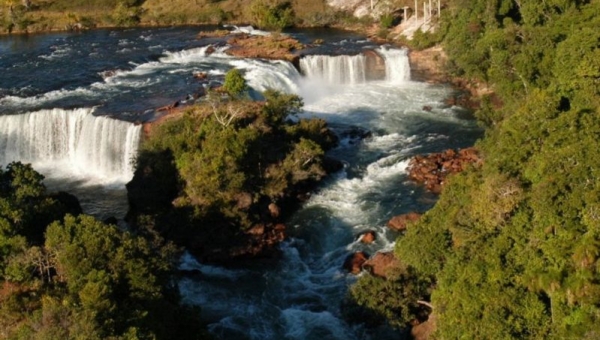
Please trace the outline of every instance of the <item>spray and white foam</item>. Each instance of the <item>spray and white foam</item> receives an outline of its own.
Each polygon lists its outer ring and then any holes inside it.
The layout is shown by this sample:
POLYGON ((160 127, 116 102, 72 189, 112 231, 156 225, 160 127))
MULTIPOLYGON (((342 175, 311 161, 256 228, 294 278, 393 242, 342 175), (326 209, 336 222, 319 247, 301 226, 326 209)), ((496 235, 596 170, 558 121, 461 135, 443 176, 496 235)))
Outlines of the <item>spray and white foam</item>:
MULTIPOLYGON (((353 55, 355 56, 343 55, 339 56, 319 55, 314 55, 306 56, 300 60, 300 68, 307 78, 321 81, 332 85, 361 84, 367 82, 369 78, 368 71, 369 73, 367 58, 364 54, 353 55)), ((384 47, 380 47, 375 51, 381 56, 385 62, 385 80, 390 83, 403 83, 410 80, 410 68, 407 51, 406 49, 397 49, 384 47)))
POLYGON ((397 83, 402 83, 410 80, 410 65, 408 57, 408 50, 404 49, 399 49, 389 48, 383 46, 376 51, 385 58, 386 72, 386 80, 390 82, 397 83))
POLYGON ((290 63, 282 61, 268 61, 249 59, 232 59, 229 64, 237 68, 246 71, 244 76, 247 81, 249 86, 256 90, 261 92, 270 89, 282 91, 288 93, 299 93, 299 88, 298 83, 300 79, 300 75, 296 69, 290 63))
POLYGON ((99 96, 100 94, 88 88, 80 87, 72 90, 60 89, 29 97, 7 96, 0 99, 0 106, 17 108, 20 110, 28 110, 47 103, 62 100, 66 100, 77 97, 82 97, 91 98, 99 96))
POLYGON ((268 36, 272 34, 270 32, 256 29, 252 26, 244 26, 228 25, 224 25, 224 27, 228 28, 232 28, 234 29, 230 32, 233 34, 242 34, 242 33, 251 35, 264 36, 268 36))
POLYGON ((79 175, 118 181, 127 181, 133 176, 132 160, 136 156, 140 137, 141 126, 105 117, 97 117, 92 114, 93 109, 85 108, 72 110, 54 109, 15 115, 8 115, 0 116, 0 148, 1 154, 0 163, 5 164, 14 161, 32 162, 35 167, 43 168, 56 166, 55 170, 62 173, 67 172, 79 175))
POLYGON ((320 80, 328 83, 337 85, 342 84, 349 84, 364 83, 366 80, 366 57, 361 54, 353 56, 338 56, 316 55, 306 56, 300 60, 300 67, 306 77, 320 80))
POLYGON ((230 47, 220 47, 216 48, 211 45, 207 45, 207 46, 195 48, 174 52, 170 52, 168 51, 164 52, 165 56, 159 59, 161 63, 178 63, 180 64, 185 63, 196 62, 203 58, 210 56, 214 58, 216 57, 225 58, 229 57, 223 52, 230 47))
POLYGON ((64 58, 70 55, 73 51, 68 45, 64 45, 60 46, 52 46, 53 51, 49 54, 44 55, 40 55, 39 58, 40 58, 50 61, 57 59, 64 58))

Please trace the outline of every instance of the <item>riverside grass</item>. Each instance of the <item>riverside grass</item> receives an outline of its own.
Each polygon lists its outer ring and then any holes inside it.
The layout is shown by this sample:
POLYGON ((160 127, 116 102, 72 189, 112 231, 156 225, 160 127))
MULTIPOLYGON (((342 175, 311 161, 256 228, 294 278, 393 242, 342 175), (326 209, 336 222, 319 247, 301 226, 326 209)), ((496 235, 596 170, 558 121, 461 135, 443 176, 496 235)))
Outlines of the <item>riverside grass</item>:
MULTIPOLYGON (((46 0, 33 0, 28 9, 18 1, 12 0, 0 0, 0 33, 13 33, 54 31, 103 27, 152 26, 187 25, 218 24, 223 22, 243 24, 250 24, 254 22, 250 8, 254 0, 146 0, 101 0, 85 1, 77 0, 73 1, 61 0, 50 1, 46 0)), ((327 6, 324 0, 296 0, 290 1, 295 17, 295 23, 304 26, 322 26, 337 17, 327 6)), ((265 1, 269 4, 279 1, 265 1)))

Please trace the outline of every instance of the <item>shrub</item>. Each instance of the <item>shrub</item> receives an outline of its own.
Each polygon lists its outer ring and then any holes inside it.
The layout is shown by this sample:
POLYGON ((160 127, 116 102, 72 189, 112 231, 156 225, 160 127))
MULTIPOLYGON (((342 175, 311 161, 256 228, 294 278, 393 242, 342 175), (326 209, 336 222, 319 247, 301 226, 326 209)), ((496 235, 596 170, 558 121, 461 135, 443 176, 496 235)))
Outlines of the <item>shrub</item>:
POLYGON ((281 30, 285 28, 293 26, 295 19, 295 15, 291 3, 286 1, 282 2, 278 1, 255 0, 250 7, 250 15, 253 23, 260 28, 272 30, 281 30))
POLYGON ((142 12, 142 7, 130 6, 124 3, 119 3, 115 8, 112 13, 111 18, 114 23, 118 26, 133 26, 139 23, 142 12))
POLYGON ((385 14, 380 17, 380 27, 383 28, 387 29, 391 28, 394 24, 394 21, 395 19, 393 15, 388 13, 389 14, 385 14))
POLYGON ((233 98, 238 98, 242 96, 248 89, 247 83, 245 79, 239 70, 234 68, 227 72, 224 82, 223 87, 226 92, 233 98))

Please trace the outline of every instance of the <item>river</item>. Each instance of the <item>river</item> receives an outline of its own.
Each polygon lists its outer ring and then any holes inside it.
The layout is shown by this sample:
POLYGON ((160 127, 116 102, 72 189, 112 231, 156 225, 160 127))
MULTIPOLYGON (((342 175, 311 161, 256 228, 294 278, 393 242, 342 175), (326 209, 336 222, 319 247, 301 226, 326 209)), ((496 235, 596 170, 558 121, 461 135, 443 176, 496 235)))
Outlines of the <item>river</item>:
POLYGON ((232 66, 241 69, 255 95, 268 88, 299 94, 304 100, 303 117, 321 117, 341 136, 345 136, 330 155, 343 161, 344 169, 327 180, 287 223, 289 238, 281 245, 283 257, 280 261, 257 262, 241 268, 225 268, 199 264, 187 254, 182 259, 181 268, 199 270, 199 277, 181 279, 179 283, 185 302, 199 305, 212 333, 219 339, 392 339, 398 335, 384 328, 374 330, 348 324, 341 318, 340 303, 355 278, 341 269, 345 256, 360 249, 370 254, 391 249, 398 234, 387 229, 384 224, 393 216, 411 211, 425 211, 435 203, 436 197, 409 181, 406 174, 408 159, 413 155, 472 145, 482 132, 465 110, 444 104, 444 100, 452 91, 451 87, 411 81, 406 50, 378 46, 352 33, 329 30, 308 30, 289 33, 307 43, 320 37, 325 43, 300 60, 301 73, 287 62, 234 58, 226 55, 224 42, 217 39, 197 39, 197 27, 118 30, 109 29, 78 33, 58 33, 0 38, 0 165, 15 160, 30 162, 46 176, 46 184, 52 190, 68 190, 79 197, 86 212, 103 219, 113 215, 121 220, 128 208, 124 184, 132 177, 133 163, 140 140, 141 123, 160 116, 154 109, 178 101, 184 101, 206 84, 194 78, 193 73, 206 72, 211 82, 218 83, 232 66), (385 61, 385 76, 377 80, 369 76, 364 56, 354 54, 366 49, 374 51, 385 61), (367 230, 375 230, 378 238, 372 245, 356 242, 356 235, 367 230), (358 128, 370 132, 370 137, 361 140, 344 133, 358 128), (209 44, 217 46, 215 53, 207 53, 209 44))

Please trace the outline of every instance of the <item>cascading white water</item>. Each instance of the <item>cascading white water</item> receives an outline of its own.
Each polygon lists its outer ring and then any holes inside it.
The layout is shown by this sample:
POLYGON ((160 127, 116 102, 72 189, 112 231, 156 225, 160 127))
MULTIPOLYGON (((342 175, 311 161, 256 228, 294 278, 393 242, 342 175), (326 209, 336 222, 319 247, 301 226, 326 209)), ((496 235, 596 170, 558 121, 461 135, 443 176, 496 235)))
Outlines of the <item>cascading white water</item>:
POLYGON ((386 70, 386 80, 390 82, 397 83, 405 82, 410 80, 410 65, 408 57, 408 51, 405 49, 392 49, 381 47, 376 51, 385 58, 386 70))
POLYGON ((349 84, 364 83, 366 80, 366 57, 361 54, 353 56, 344 55, 340 56, 315 55, 303 57, 300 61, 300 67, 303 73, 309 78, 313 78, 322 80, 330 84, 349 84))
POLYGON ((133 174, 132 159, 136 155, 140 136, 141 126, 105 117, 97 117, 92 115, 93 109, 84 108, 72 110, 54 109, 15 115, 0 116, 0 163, 4 164, 14 161, 31 162, 35 165, 53 163, 67 164, 72 167, 75 172, 96 177, 119 180, 129 180, 133 174))
MULTIPOLYGON (((307 78, 312 79, 320 80, 333 85, 350 84, 358 84, 365 83, 368 79, 368 72, 367 57, 362 54, 352 56, 336 56, 318 55, 306 56, 300 60, 300 68, 307 78)), ((410 66, 406 49, 397 49, 382 47, 375 51, 385 60, 385 80, 392 83, 402 83, 410 80, 410 66)))
POLYGON ((248 82, 249 86, 258 91, 265 91, 269 89, 276 90, 288 93, 299 93, 298 83, 300 75, 293 65, 287 62, 281 61, 267 61, 248 59, 236 59, 230 61, 229 64, 237 68, 245 71, 244 77, 248 82))
POLYGON ((436 143, 438 149, 455 143, 449 134, 448 126, 458 128, 469 124, 458 119, 452 110, 443 108, 442 99, 448 92, 446 88, 415 82, 406 87, 400 84, 411 79, 406 50, 376 49, 378 55, 346 56, 309 56, 302 59, 300 64, 305 77, 300 79, 294 71, 280 62, 231 59, 228 64, 245 70, 244 77, 254 89, 272 88, 300 95, 306 104, 300 118, 316 117, 326 119, 342 138, 339 147, 330 151, 330 155, 345 162, 345 169, 337 173, 286 222, 288 239, 281 244, 282 258, 275 267, 266 265, 255 268, 220 268, 198 263, 190 255, 182 258, 181 269, 198 271, 200 278, 184 278, 178 282, 185 302, 201 306, 210 331, 219 339, 286 339, 313 340, 317 339, 348 340, 397 339, 399 335, 385 329, 369 330, 344 322, 341 304, 349 286, 356 279, 341 269, 345 258, 356 250, 373 254, 380 251, 392 251, 397 234, 386 227, 386 223, 393 215, 413 209, 419 211, 428 204, 414 187, 405 184, 407 159, 417 150, 436 143), (363 140, 344 139, 344 130, 350 127, 359 127, 372 131, 373 135, 363 140), (368 230, 377 234, 375 243, 368 245, 358 242, 357 235, 368 230), (370 81, 369 67, 377 67, 378 81, 370 81), (434 110, 424 111, 423 106, 431 106, 434 110))
MULTIPOLYGON (((95 46, 94 32, 69 38, 86 40, 81 44, 70 41, 72 53, 63 57, 57 52, 49 58, 30 57, 37 61, 58 63, 56 69, 65 69, 55 78, 68 81, 82 70, 71 66, 71 60, 90 53, 91 69, 98 69, 95 61, 108 61, 115 56, 138 61, 108 63, 110 72, 66 88, 50 86, 39 94, 20 97, 14 93, 0 98, 0 113, 33 111, 57 107, 88 107, 104 104, 103 110, 125 117, 134 117, 140 109, 130 103, 150 102, 152 107, 165 105, 157 99, 173 102, 203 84, 191 76, 197 72, 207 72, 210 81, 217 84, 231 67, 240 68, 252 89, 262 91, 269 88, 300 95, 306 104, 302 118, 315 116, 326 119, 342 138, 340 146, 329 154, 343 161, 346 169, 332 176, 287 223, 289 238, 281 246, 283 259, 275 262, 257 263, 245 268, 224 268, 197 263, 190 255, 182 258, 182 269, 199 271, 199 277, 185 277, 178 281, 185 302, 199 305, 214 336, 220 339, 376 340, 398 339, 398 334, 385 335, 379 330, 369 330, 344 322, 340 303, 354 277, 340 269, 345 257, 355 251, 375 252, 392 249, 396 234, 386 228, 385 223, 394 214, 427 208, 429 202, 414 187, 405 183, 406 160, 411 154, 464 145, 469 138, 470 125, 458 118, 454 109, 444 107, 442 100, 448 89, 414 82, 409 86, 397 85, 411 78, 406 51, 380 48, 359 56, 312 56, 300 61, 306 80, 287 62, 236 58, 225 55, 221 49, 209 54, 206 46, 177 52, 182 45, 170 31, 161 29, 145 32, 137 39, 131 36, 105 44, 105 33, 101 32, 99 45, 95 46), (371 131, 373 136, 360 141, 343 133, 355 126, 371 131), (366 230, 375 230, 378 239, 371 245, 362 244, 355 236, 366 230), (140 63, 152 52, 168 50, 160 59, 140 63), (424 106, 432 107, 432 111, 423 111, 424 106), (107 110, 107 103, 117 103, 107 110)), ((11 116, 0 116, 0 165, 15 159, 30 162, 47 177, 45 182, 51 190, 66 190, 79 197, 86 212, 102 218, 123 216, 127 209, 127 198, 122 181, 131 178, 130 160, 136 153, 141 126, 94 116, 91 109, 65 110, 56 109, 11 116), (108 177, 109 181, 94 181, 96 176, 108 177)), ((8 71, 27 85, 31 79, 45 80, 46 68, 27 67, 44 73, 25 73, 22 80, 12 68, 5 68, 0 83, 5 88, 8 71)), ((11 59, 22 63, 23 55, 17 49, 11 59)), ((132 35, 131 31, 118 30, 110 35, 132 35)), ((192 46, 198 46, 196 32, 192 32, 192 46)), ((0 65, 7 60, 3 53, 0 65)))

